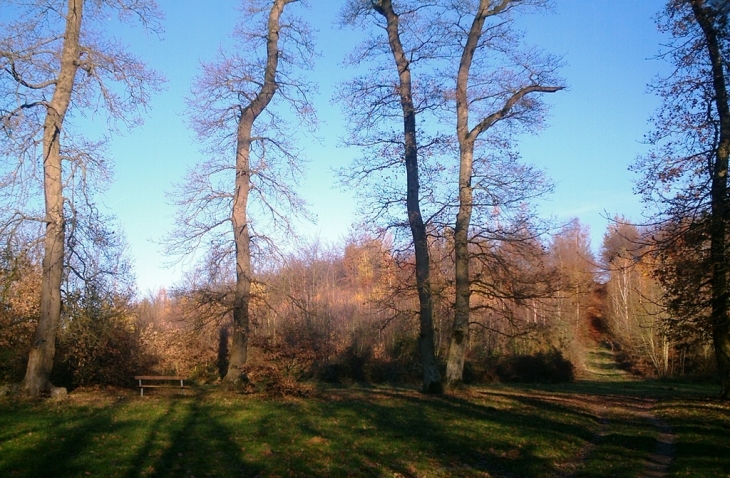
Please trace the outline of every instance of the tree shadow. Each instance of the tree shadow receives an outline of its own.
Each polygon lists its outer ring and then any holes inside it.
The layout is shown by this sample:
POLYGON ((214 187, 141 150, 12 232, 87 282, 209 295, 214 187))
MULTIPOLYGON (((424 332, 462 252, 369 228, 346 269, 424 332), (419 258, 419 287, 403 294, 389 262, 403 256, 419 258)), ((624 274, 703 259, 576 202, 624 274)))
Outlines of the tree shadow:
POLYGON ((14 447, 9 451, 5 445, 0 462, 0 476, 29 477, 81 476, 89 471, 81 457, 89 446, 94 432, 102 430, 119 431, 112 419, 113 412, 109 409, 99 410, 82 410, 72 415, 50 413, 46 410, 40 411, 32 404, 16 404, 11 413, 23 413, 27 418, 21 429, 16 427, 16 436, 0 434, 0 443, 6 444, 12 440, 23 442, 27 445, 21 449, 14 447))
POLYGON ((243 461, 240 449, 217 419, 210 414, 207 406, 190 397, 166 397, 157 400, 153 407, 157 413, 146 413, 144 399, 136 399, 124 404, 101 407, 78 407, 56 410, 46 407, 16 406, 14 412, 26 414, 21 427, 8 434, 0 433, 0 443, 24 441, 24 435, 37 437, 32 444, 22 443, 9 449, 1 445, 0 477, 70 477, 97 476, 130 478, 143 476, 156 477, 189 476, 255 476, 261 473, 261 468, 243 461))
POLYGON ((667 421, 671 422, 672 431, 680 438, 674 445, 676 457, 675 470, 677 474, 694 474, 694 476, 727 476, 730 465, 730 405, 715 399, 682 399, 662 403, 657 406, 657 413, 668 415, 667 421))
POLYGON ((291 456, 282 458, 287 462, 284 466, 303 471, 305 476, 381 476, 387 475, 414 476, 419 475, 416 465, 426 463, 433 474, 441 476, 479 476, 516 474, 520 476, 553 476, 558 474, 555 464, 531 438, 539 436, 543 443, 549 440, 557 444, 571 442, 578 449, 593 436, 592 426, 569 425, 531 412, 527 414, 480 405, 457 397, 431 397, 407 392, 361 389, 355 397, 346 397, 341 400, 323 400, 305 405, 298 411, 280 411, 259 417, 258 424, 272 443, 284 443, 287 437, 276 434, 289 433, 302 436, 302 443, 314 443, 312 449, 320 445, 319 454, 310 450, 307 460, 291 456), (287 412, 303 417, 286 430, 272 429, 269 425, 276 417, 281 418, 287 412), (329 417, 326 421, 317 423, 305 418, 309 415, 329 417), (489 435, 490 430, 503 432, 489 435))
POLYGON ((134 459, 135 466, 129 469, 126 478, 135 478, 139 476, 161 477, 194 476, 257 476, 262 471, 256 465, 244 462, 240 448, 230 435, 228 429, 219 422, 218 418, 211 413, 210 405, 202 401, 197 397, 173 400, 167 414, 160 415, 150 429, 144 445, 139 448, 134 459))
MULTIPOLYGON (((427 396, 412 390, 374 387, 324 392, 319 399, 269 399, 220 393, 139 398, 98 406, 0 405, 0 476, 43 477, 86 476, 86 472, 119 478, 189 476, 429 476, 566 476, 566 462, 573 468, 570 476, 600 476, 601 471, 627 472, 636 468, 637 456, 654 445, 653 435, 621 416, 611 417, 611 424, 597 446, 595 438, 603 425, 591 408, 584 407, 581 402, 590 399, 600 403, 601 396, 587 397, 587 390, 597 391, 596 384, 560 391, 505 388, 473 389, 465 395, 427 396), (594 445, 587 467, 581 451, 594 445)), ((721 442, 727 421, 713 426, 710 437, 682 447, 704 459, 729 450, 721 442)), ((617 394, 627 405, 645 409, 652 391, 635 389, 630 397, 617 394)), ((681 431, 689 435, 708 431, 701 424, 688 420, 681 431)), ((616 392, 616 383, 609 389, 600 389, 608 400, 608 391, 616 392)))

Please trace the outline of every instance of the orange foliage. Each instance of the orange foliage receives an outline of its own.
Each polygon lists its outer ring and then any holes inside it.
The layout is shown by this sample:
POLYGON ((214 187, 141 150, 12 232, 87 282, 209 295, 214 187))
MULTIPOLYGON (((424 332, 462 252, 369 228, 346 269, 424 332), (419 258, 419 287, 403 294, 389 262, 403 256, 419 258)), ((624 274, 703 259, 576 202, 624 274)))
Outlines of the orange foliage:
POLYGON ((28 353, 39 315, 40 305, 40 268, 27 257, 20 256, 11 258, 5 263, 5 267, 0 268, 0 380, 8 382, 21 380, 28 353))

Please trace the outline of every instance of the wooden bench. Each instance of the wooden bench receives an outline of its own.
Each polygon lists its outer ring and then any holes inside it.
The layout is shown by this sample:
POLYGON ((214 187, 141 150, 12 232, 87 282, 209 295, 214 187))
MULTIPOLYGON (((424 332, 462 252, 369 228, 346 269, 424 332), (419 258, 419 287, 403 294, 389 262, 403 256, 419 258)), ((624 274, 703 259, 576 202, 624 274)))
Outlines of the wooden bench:
POLYGON ((183 389, 186 388, 184 384, 185 377, 180 376, 135 376, 134 378, 138 381, 138 385, 140 389, 140 395, 144 397, 144 388, 177 388, 177 382, 179 382, 179 388, 183 389), (164 382, 174 382, 176 383, 166 383, 164 382))

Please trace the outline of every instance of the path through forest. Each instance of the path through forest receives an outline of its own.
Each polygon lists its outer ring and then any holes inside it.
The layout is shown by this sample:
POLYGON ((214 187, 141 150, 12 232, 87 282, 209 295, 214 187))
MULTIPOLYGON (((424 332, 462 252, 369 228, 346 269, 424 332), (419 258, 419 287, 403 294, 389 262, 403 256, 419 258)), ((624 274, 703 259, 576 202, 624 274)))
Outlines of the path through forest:
POLYGON ((621 393, 621 383, 637 380, 620 366, 615 352, 604 343, 596 343, 586 351, 584 367, 578 374, 578 380, 586 382, 616 383, 616 393, 605 395, 582 395, 579 399, 584 401, 584 405, 601 425, 592 440, 579 455, 574 463, 567 463, 564 476, 573 476, 576 470, 582 467, 605 438, 613 433, 613 429, 621 423, 649 422, 656 433, 654 450, 644 459, 644 468, 639 476, 649 478, 657 478, 669 476, 669 470, 674 457, 674 445, 675 437, 669 425, 663 420, 657 417, 653 410, 656 404, 656 399, 638 397, 621 393))

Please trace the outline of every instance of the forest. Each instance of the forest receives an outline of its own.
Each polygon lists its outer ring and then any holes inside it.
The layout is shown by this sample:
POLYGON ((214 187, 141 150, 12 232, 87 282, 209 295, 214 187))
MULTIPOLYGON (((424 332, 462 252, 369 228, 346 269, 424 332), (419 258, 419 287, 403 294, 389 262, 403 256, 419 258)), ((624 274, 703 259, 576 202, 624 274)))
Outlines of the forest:
POLYGON ((4 0, 0 28, 0 380, 3 394, 52 395, 91 386, 133 387, 135 374, 175 375, 244 392, 301 396, 312 382, 334 383, 407 384, 432 395, 454 391, 466 384, 574 382, 591 373, 590 355, 607 350, 623 370, 636 377, 709 379, 718 384, 721 398, 730 398, 730 318, 728 158, 730 154, 730 3, 725 0, 668 0, 656 20, 672 43, 656 47, 671 72, 649 86, 662 104, 649 123, 651 152, 635 160, 636 188, 652 218, 639 224, 615 215, 594 254, 586 226, 576 219, 562 224, 539 215, 534 202, 549 193, 553 184, 543 171, 520 160, 518 138, 544 129, 550 106, 567 86, 561 58, 526 42, 514 19, 551 7, 548 0, 347 0, 338 5, 342 26, 365 34, 346 60, 353 73, 334 99, 348 121, 343 143, 360 151, 358 159, 338 170, 341 186, 357 191, 360 212, 349 236, 339 244, 297 238, 296 222, 311 216, 297 189, 306 164, 298 134, 321 134, 312 101, 318 44, 307 18, 307 2, 296 0, 242 0, 235 49, 210 53, 190 87, 186 114, 204 157, 168 194, 176 209, 175 226, 163 240, 167 256, 190 265, 174 288, 140 295, 123 235, 98 199, 113 174, 106 143, 116 132, 140 126, 152 97, 162 88, 164 76, 107 33, 109 19, 159 32, 165 23, 154 0, 4 0), (99 115, 108 130, 98 138, 77 124, 79 118, 99 115))

